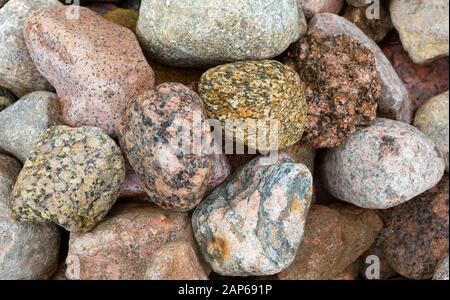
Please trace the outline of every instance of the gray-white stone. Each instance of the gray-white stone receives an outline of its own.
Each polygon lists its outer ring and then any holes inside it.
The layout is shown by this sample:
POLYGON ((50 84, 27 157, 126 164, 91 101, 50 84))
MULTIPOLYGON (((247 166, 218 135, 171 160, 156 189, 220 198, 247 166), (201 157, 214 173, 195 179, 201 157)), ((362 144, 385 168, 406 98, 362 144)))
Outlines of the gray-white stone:
POLYGON ((48 279, 57 268, 59 247, 59 230, 55 225, 30 223, 24 224, 15 221, 8 216, 8 208, 9 196, 13 185, 20 171, 21 167, 19 163, 12 158, 5 155, 0 154, 0 279, 5 280, 17 280, 48 279))
POLYGON ((394 26, 398 32, 403 46, 415 64, 425 64, 431 62, 436 59, 449 55, 449 0, 391 0, 390 7, 391 18, 394 26))
POLYGON ((375 1, 373 0, 346 0, 347 3, 352 6, 357 7, 361 7, 366 6, 375 1))
POLYGON ((210 194, 195 210, 192 219, 194 234, 201 251, 206 261, 216 273, 228 276, 272 275, 280 272, 289 266, 295 257, 303 235, 306 217, 310 205, 312 190, 312 175, 305 165, 295 163, 282 151, 271 165, 263 164, 265 157, 257 157, 251 161, 210 194))
POLYGON ((416 113, 414 125, 425 134, 436 144, 437 148, 441 151, 445 161, 447 173, 449 170, 449 137, 450 139, 449 130, 449 91, 443 93, 430 99, 422 105, 416 113))
POLYGON ((435 186, 443 176, 445 168, 444 160, 433 142, 415 127, 401 122, 379 118, 375 124, 354 133, 339 147, 327 150, 323 159, 321 169, 324 184, 330 193, 339 199, 364 208, 379 209, 385 209, 396 206, 409 200, 435 186))
POLYGON ((16 96, 21 97, 27 93, 35 91, 53 90, 51 86, 43 76, 39 74, 31 59, 24 41, 23 34, 24 21, 29 14, 41 8, 60 3, 56 0, 11 0, 0 9, 0 84, 10 89, 16 96))
POLYGON ((153 0, 143 0, 140 9, 140 15, 137 26, 137 34, 143 47, 151 56, 168 65, 188 67, 212 66, 235 61, 264 59, 274 57, 282 53, 291 43, 295 42, 306 29, 306 22, 303 13, 297 4, 297 0, 279 0, 275 1, 259 0, 173 0, 169 1, 153 0))
POLYGON ((0 149, 12 154, 23 163, 31 153, 32 146, 42 132, 48 128, 55 125, 62 124, 62 118, 59 110, 59 106, 56 94, 49 92, 33 92, 23 97, 12 105, 0 112, 0 149))
POLYGON ((449 256, 447 256, 439 265, 437 268, 433 277, 433 280, 449 280, 449 256))

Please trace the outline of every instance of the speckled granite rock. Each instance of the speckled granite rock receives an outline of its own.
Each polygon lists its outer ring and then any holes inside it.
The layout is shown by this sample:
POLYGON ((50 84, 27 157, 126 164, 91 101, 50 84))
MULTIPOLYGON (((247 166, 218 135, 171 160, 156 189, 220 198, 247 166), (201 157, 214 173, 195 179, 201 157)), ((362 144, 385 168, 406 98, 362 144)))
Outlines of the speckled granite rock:
POLYGON ((142 46, 151 56, 168 65, 187 67, 207 67, 235 61, 254 60, 274 57, 280 54, 306 30, 306 22, 302 13, 297 4, 297 0, 282 0, 276 1, 256 0, 252 1, 242 0, 174 0, 170 1, 150 0, 143 0, 141 5, 137 31, 142 46))
POLYGON ((283 149, 283 151, 289 155, 293 160, 296 163, 304 164, 310 170, 311 174, 314 174, 315 161, 316 155, 316 149, 308 143, 304 142, 299 142, 288 148, 283 149))
POLYGON ((385 117, 409 123, 412 121, 412 108, 407 91, 403 83, 396 73, 389 61, 375 42, 369 38, 355 25, 344 18, 333 14, 324 13, 316 15, 308 24, 308 33, 321 32, 330 36, 334 36, 343 34, 350 35, 368 48, 373 53, 382 89, 381 97, 378 106, 379 116, 385 117))
POLYGON ((341 10, 343 6, 345 0, 298 0, 298 2, 303 11, 306 18, 308 19, 312 18, 315 14, 322 13, 333 13, 338 14, 341 10))
POLYGON ((411 201, 388 210, 381 211, 386 224, 386 230, 383 235, 382 246, 387 259, 392 267, 401 275, 413 279, 431 279, 440 261, 447 256, 449 251, 449 179, 446 175, 439 184, 411 201))
POLYGON ((47 81, 36 69, 26 47, 23 36, 23 28, 26 17, 34 11, 47 6, 59 4, 57 0, 11 0, 0 9, 0 40, 2 41, 0 45, 0 84, 5 87, 9 88, 16 96, 21 97, 27 93, 35 91, 53 90, 51 86, 47 81))
POLYGON ((64 119, 67 124, 75 127, 86 125, 99 127, 103 129, 110 135, 114 135, 121 114, 128 100, 153 87, 154 81, 154 75, 151 68, 147 63, 136 38, 128 29, 113 23, 84 7, 80 7, 80 19, 69 19, 65 17, 65 8, 60 6, 50 8, 34 13, 27 19, 24 29, 24 37, 31 56, 38 69, 54 86, 63 106, 62 110, 64 119))
POLYGON ((381 98, 381 88, 375 65, 374 55, 364 45, 347 35, 330 36, 320 33, 311 33, 301 38, 298 43, 292 46, 287 57, 287 63, 291 65, 296 69, 305 85, 305 91, 308 113, 304 138, 312 145, 317 148, 333 147, 340 146, 347 136, 355 131, 357 126, 368 125, 374 122, 376 117, 377 103, 381 98))
POLYGON ((34 221, 41 222, 53 222, 73 232, 83 232, 91 230, 107 213, 116 200, 125 174, 124 164, 120 149, 101 129, 90 127, 70 128, 66 126, 55 126, 43 132, 33 146, 33 150, 25 163, 12 192, 10 207, 10 215, 17 220, 24 222, 34 221))
POLYGON ((395 43, 384 46, 383 51, 392 64, 398 74, 404 83, 409 93, 414 112, 427 100, 434 96, 449 90, 449 62, 448 57, 438 59, 428 65, 420 65, 414 64, 400 43, 401 42, 395 42, 395 43))
POLYGON ((16 99, 14 95, 7 89, 1 86, 0 87, 0 112, 13 103, 16 99))
POLYGON ((390 10, 392 21, 399 34, 404 47, 413 61, 417 64, 428 63, 440 57, 449 55, 449 0, 392 0, 390 3, 390 10))
POLYGON ((435 272, 434 277, 433 275, 433 280, 449 280, 449 257, 447 256, 439 265, 435 272))
POLYGON ((67 260, 68 268, 65 275, 70 279, 94 280, 101 279, 115 280, 120 279, 144 279, 148 261, 156 251, 166 244, 178 241, 193 239, 188 214, 165 211, 161 209, 148 204, 129 204, 115 206, 108 216, 91 232, 71 234, 67 260))
POLYGON ((342 273, 366 251, 374 241, 377 234, 383 225, 381 219, 372 211, 362 209, 348 205, 339 204, 327 207, 320 205, 313 205, 308 215, 303 239, 294 261, 289 267, 278 275, 279 279, 290 280, 317 280, 334 279, 342 273))
POLYGON ((138 18, 139 17, 139 13, 132 9, 129 9, 117 8, 108 12, 103 15, 105 18, 122 26, 126 27, 134 32, 135 32, 138 18))
POLYGON ((180 241, 178 242, 170 243, 163 246, 154 253, 147 263, 147 270, 144 279, 151 280, 207 280, 208 276, 205 271, 195 250, 194 249, 195 245, 187 241, 180 241))
POLYGON ((228 162, 227 157, 223 154, 213 154, 212 158, 210 174, 205 195, 210 193, 212 191, 228 178, 232 172, 231 167, 228 162))
POLYGON ((449 140, 450 136, 449 131, 449 91, 428 100, 416 113, 414 125, 415 126, 429 137, 436 145, 438 149, 442 154, 444 158, 446 166, 447 173, 449 169, 449 140))
MULTIPOLYGON (((381 41, 387 34, 387 33, 393 29, 393 25, 390 16, 388 4, 383 1, 379 1, 379 16, 372 16, 366 12, 370 8, 366 6, 359 7, 347 6, 344 12, 343 16, 348 20, 353 23, 359 28, 370 38, 376 42, 381 41)), ((370 0, 371 3, 374 0, 370 0)))
POLYGON ((355 7, 359 7, 366 6, 372 3, 375 0, 346 0, 346 2, 350 5, 355 7))
POLYGON ((303 84, 295 71, 289 67, 284 66, 280 63, 272 60, 237 62, 216 67, 209 70, 202 76, 199 85, 199 93, 205 105, 209 118, 219 120, 225 130, 225 135, 247 145, 253 149, 266 150, 289 147, 298 141, 302 137, 306 113, 306 104, 304 95, 303 84), (262 139, 255 134, 257 124, 256 120, 273 120, 279 124, 262 126, 266 133, 262 139), (234 121, 241 120, 250 126, 238 126, 227 129, 227 121, 234 121), (278 127, 278 135, 273 130, 278 127), (254 125, 248 122, 255 119, 254 125), (275 136, 279 137, 273 140, 275 136))
POLYGON ((58 262, 59 242, 59 230, 55 225, 49 224, 31 224, 33 223, 22 224, 11 219, 8 215, 8 201, 10 194, 12 188, 21 168, 20 164, 12 158, 5 155, 0 154, 0 278, 3 280, 16 280, 47 279, 56 270, 58 262))
POLYGON ((149 90, 129 102, 122 119, 120 139, 122 147, 128 158, 131 165, 143 182, 148 196, 156 203, 162 207, 184 211, 191 210, 200 203, 206 191, 211 167, 211 158, 206 152, 206 141, 210 134, 209 125, 197 130, 198 122, 206 122, 206 117, 200 97, 196 93, 179 83, 167 83, 158 86, 155 90, 149 90), (204 140, 201 144, 190 143, 195 129, 204 140), (189 148, 179 146, 181 142, 187 143, 189 148))
POLYGON ((62 120, 58 100, 56 94, 49 92, 33 92, 28 94, 0 113, 0 147, 12 154, 23 163, 28 157, 32 150, 32 146, 36 141, 41 133, 52 126, 62 124, 62 120))
POLYGON ((416 128, 401 122, 379 118, 374 125, 356 132, 349 137, 343 145, 337 148, 327 150, 321 166, 321 174, 323 178, 323 182, 331 194, 340 199, 364 208, 385 209, 398 205, 411 199, 436 185, 443 176, 445 168, 445 163, 435 144, 416 128))
POLYGON ((192 219, 192 224, 195 237, 205 259, 210 265, 214 272, 229 276, 258 276, 275 274, 286 268, 294 258, 301 240, 312 191, 312 177, 309 171, 304 165, 296 164, 284 153, 279 153, 276 164, 270 165, 261 165, 262 157, 254 159, 210 194, 195 210, 192 219))

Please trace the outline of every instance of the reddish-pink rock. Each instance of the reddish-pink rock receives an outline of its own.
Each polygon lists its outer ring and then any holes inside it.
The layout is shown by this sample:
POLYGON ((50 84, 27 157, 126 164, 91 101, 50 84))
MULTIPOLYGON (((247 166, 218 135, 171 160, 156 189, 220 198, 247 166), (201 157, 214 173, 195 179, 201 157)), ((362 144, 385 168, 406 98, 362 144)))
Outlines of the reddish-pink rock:
POLYGON ((308 19, 312 18, 315 14, 322 13, 333 13, 338 14, 341 10, 344 4, 344 0, 298 0, 299 4, 302 8, 306 18, 308 19))
POLYGON ((231 167, 228 162, 227 157, 223 154, 213 154, 213 159, 212 157, 210 176, 208 181, 206 195, 212 191, 224 181, 231 173, 231 167))
POLYGON ((390 43, 382 48, 383 52, 390 61, 397 73, 403 81, 408 91, 415 111, 427 100, 435 96, 444 92, 449 89, 449 62, 448 57, 436 60, 428 65, 419 65, 414 63, 411 59, 408 54, 403 48, 400 42, 398 40, 390 43))
POLYGON ((114 135, 121 113, 129 99, 136 97, 142 92, 154 86, 154 73, 146 61, 135 35, 128 29, 109 21, 87 8, 80 7, 79 18, 67 18, 66 13, 67 9, 63 6, 55 6, 32 13, 27 19, 24 28, 24 38, 31 57, 38 70, 55 88, 63 106, 63 116, 67 124, 76 127, 86 125, 99 127, 105 130, 109 135, 114 135))

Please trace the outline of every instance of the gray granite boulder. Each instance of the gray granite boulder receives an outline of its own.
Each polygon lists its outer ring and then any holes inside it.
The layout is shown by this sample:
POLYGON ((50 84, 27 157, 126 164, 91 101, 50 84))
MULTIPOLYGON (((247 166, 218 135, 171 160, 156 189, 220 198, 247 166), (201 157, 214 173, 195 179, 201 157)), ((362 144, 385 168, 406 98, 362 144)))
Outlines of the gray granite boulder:
POLYGON ((23 163, 27 158, 31 152, 32 146, 42 132, 48 128, 55 125, 62 124, 62 119, 59 109, 59 105, 56 94, 49 92, 33 92, 23 97, 12 105, 0 112, 0 149, 12 154, 23 163))
POLYGON ((297 0, 281 0, 277 1, 255 0, 251 1, 245 0, 173 0, 169 1, 151 0, 143 0, 141 6, 137 29, 137 34, 144 49, 153 57, 166 64, 187 67, 213 66, 225 63, 246 60, 254 60, 274 57, 282 53, 291 43, 295 42, 306 29, 306 21, 302 11, 298 7, 297 0))
POLYGON ((18 221, 53 222, 73 232, 85 232, 91 230, 105 216, 117 199, 119 191, 125 176, 125 166, 121 151, 114 141, 99 128, 91 127, 70 128, 66 126, 55 126, 43 132, 33 146, 33 150, 25 163, 12 192, 10 207, 10 215, 18 221))
POLYGON ((8 215, 8 201, 12 188, 21 168, 20 164, 12 158, 5 155, 0 154, 0 279, 5 280, 20 280, 43 279, 49 278, 58 266, 59 240, 59 230, 56 225, 29 223, 23 224, 13 220, 8 215))
POLYGON ((295 163, 284 153, 280 153, 272 165, 263 164, 263 157, 256 158, 251 161, 210 194, 195 210, 192 219, 192 224, 196 240, 205 259, 216 273, 228 276, 253 276, 272 275, 280 272, 291 264, 295 257, 302 238, 306 217, 310 204, 312 192, 312 175, 305 165, 295 163))
POLYGON ((415 126, 424 133, 436 144, 437 148, 441 151, 445 161, 447 173, 449 169, 449 93, 448 91, 430 99, 420 107, 416 114, 414 125, 415 126))
POLYGON ((354 133, 339 147, 327 150, 321 165, 321 174, 323 182, 330 193, 339 199, 364 208, 379 209, 384 209, 399 205, 430 189, 438 183, 444 174, 445 168, 444 160, 433 142, 415 127, 401 122, 379 118, 375 124, 354 133))
POLYGON ((23 34, 23 29, 25 20, 29 14, 41 8, 60 3, 56 0, 11 0, 0 9, 0 40, 2 41, 0 45, 0 84, 10 89, 16 96, 21 97, 27 93, 35 91, 53 90, 51 86, 47 81, 37 70, 31 59, 24 41, 23 34))

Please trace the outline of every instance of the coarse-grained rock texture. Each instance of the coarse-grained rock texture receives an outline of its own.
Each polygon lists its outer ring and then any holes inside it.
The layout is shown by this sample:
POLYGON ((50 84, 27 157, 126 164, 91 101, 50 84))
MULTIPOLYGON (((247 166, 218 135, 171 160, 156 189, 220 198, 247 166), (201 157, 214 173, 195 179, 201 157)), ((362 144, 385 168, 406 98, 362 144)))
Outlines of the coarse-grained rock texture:
POLYGON ((412 200, 406 203, 390 209, 381 211, 382 217, 385 219, 386 229, 382 237, 382 247, 386 257, 393 269, 403 276, 412 279, 431 279, 439 263, 448 255, 449 249, 449 179, 446 175, 436 186, 412 200))
POLYGON ((273 60, 264 60, 262 61, 251 61, 239 62, 218 66, 207 71, 201 78, 199 84, 199 93, 206 107, 208 117, 219 121, 224 129, 226 137, 246 145, 251 148, 264 151, 288 147, 294 144, 302 137, 306 115, 306 105, 303 84, 298 75, 293 69, 273 60), (236 126, 226 125, 232 122, 236 122, 236 126))
POLYGON ((303 235, 304 225, 310 204, 312 189, 312 177, 306 166, 294 163, 285 153, 280 153, 276 158, 276 163, 266 166, 262 157, 258 157, 236 172, 225 182, 211 193, 194 211, 192 219, 192 224, 196 240, 205 259, 216 273, 228 276, 252 276, 273 275, 288 267, 294 258, 303 235))
POLYGON ((169 1, 151 0, 142 0, 137 28, 137 34, 144 49, 152 57, 167 65, 187 67, 209 67, 229 62, 264 59, 274 57, 282 53, 291 43, 295 42, 306 29, 306 21, 302 12, 299 8, 296 0, 281 0, 277 1, 255 0, 251 1, 245 0, 173 0, 169 1))
POLYGON ((154 253, 148 261, 146 273, 144 279, 151 280, 207 280, 208 276, 194 248, 196 245, 190 241, 177 241, 179 242, 170 243, 163 246, 154 253))
POLYGON ((43 92, 33 92, 26 95, 6 109, 0 112, 0 148, 7 152, 11 153, 23 163, 28 157, 32 150, 32 146, 37 140, 40 134, 52 126, 62 124, 62 119, 58 100, 55 93, 43 92))
POLYGON ((390 61, 398 74, 404 83, 409 93, 414 112, 427 100, 448 90, 449 88, 449 61, 448 57, 438 59, 427 65, 419 65, 414 63, 403 48, 399 41, 394 41, 383 47, 383 52, 390 61))
POLYGON ((182 84, 176 83, 166 83, 158 86, 155 90, 150 90, 131 100, 123 114, 120 130, 120 143, 131 165, 143 182, 146 191, 151 200, 165 208, 184 211, 191 210, 200 203, 206 191, 211 168, 211 156, 207 154, 210 131, 201 99, 197 94, 182 84))
POLYGON ((330 36, 342 35, 343 34, 353 37, 369 49, 373 53, 378 74, 382 89, 381 97, 378 106, 379 116, 397 120, 410 124, 412 120, 412 108, 408 93, 403 83, 393 68, 389 61, 375 42, 368 37, 355 25, 344 18, 334 14, 325 13, 317 14, 308 24, 308 33, 321 32, 330 36))
POLYGON ((127 28, 135 32, 138 19, 139 15, 139 13, 132 9, 130 9, 116 8, 116 9, 109 11, 102 16, 109 20, 127 28))
POLYGON ((434 277, 433 275, 433 280, 449 280, 449 256, 447 256, 439 265, 435 272, 434 277))
POLYGON ((58 265, 59 243, 59 231, 56 225, 50 224, 43 224, 29 223, 23 224, 13 220, 8 215, 8 208, 10 193, 22 166, 14 159, 5 155, 0 154, 0 278, 3 280, 26 280, 45 279, 49 278, 56 269, 58 265))
POLYGON ((449 55, 449 0, 390 0, 390 11, 393 24, 399 34, 403 46, 415 64, 426 64, 438 58, 449 55))
POLYGON ((372 211, 345 204, 339 204, 330 206, 312 205, 306 222, 305 231, 303 238, 294 261, 289 267, 278 275, 279 279, 290 280, 327 280, 334 279, 340 275, 366 251, 371 246, 383 224, 381 219, 372 211))
POLYGON ((62 105, 62 111, 65 122, 70 126, 77 127, 85 125, 99 127, 106 131, 109 135, 115 135, 115 131, 122 112, 128 101, 141 93, 154 86, 154 73, 146 61, 135 35, 128 29, 107 20, 87 8, 80 7, 79 18, 66 18, 66 9, 62 5, 53 7, 35 12, 27 18, 24 28, 24 38, 31 56, 38 69, 49 81, 55 88, 62 105))
POLYGON ((308 143, 302 141, 295 144, 290 147, 283 149, 282 151, 288 154, 293 160, 296 163, 304 164, 310 170, 311 174, 314 174, 315 167, 316 149, 308 143))
POLYGON ((287 63, 292 65, 296 69, 305 85, 305 92, 308 112, 304 138, 312 145, 317 148, 335 147, 341 145, 347 136, 355 131, 357 126, 370 125, 376 119, 377 103, 381 98, 381 88, 375 64, 375 59, 369 49, 355 39, 347 35, 329 36, 322 33, 311 33, 301 38, 298 43, 292 46, 287 57, 287 63))
POLYGON ((306 18, 308 19, 312 18, 315 14, 322 13, 333 13, 338 14, 341 10, 345 1, 343 0, 298 0, 298 2, 303 11, 306 18))
POLYGON ((30 92, 37 91, 44 91, 53 89, 46 79, 38 72, 28 52, 23 35, 23 30, 25 19, 33 12, 39 9, 53 5, 60 5, 57 0, 11 0, 0 9, 0 85, 6 87, 12 91, 18 98, 30 92))
MULTIPOLYGON (((372 15, 369 7, 365 6, 359 7, 347 6, 344 12, 343 16, 348 20, 353 23, 359 28, 370 38, 376 42, 381 41, 393 28, 392 22, 390 18, 390 14, 388 5, 387 1, 379 1, 379 5, 376 9, 379 11, 376 15, 372 15)), ((374 0, 370 0, 371 2, 374 0)))
POLYGON ((108 212, 116 200, 125 175, 125 168, 123 159, 119 146, 100 129, 93 127, 72 128, 65 126, 54 126, 42 133, 34 145, 31 153, 24 165, 22 170, 12 191, 10 207, 10 215, 15 219, 22 222, 53 222, 72 232, 83 232, 91 230, 108 212))
POLYGON ((437 148, 442 154, 444 158, 446 166, 447 173, 449 169, 449 140, 450 136, 449 131, 449 91, 444 93, 430 99, 422 105, 416 113, 414 125, 436 144, 437 148))
POLYGON ((66 262, 68 266, 66 276, 70 279, 95 280, 107 280, 144 279, 149 260, 156 251, 166 244, 186 240, 193 240, 189 217, 188 213, 169 212, 148 203, 144 204, 120 204, 114 207, 105 219, 95 228, 91 231, 86 233, 71 233, 68 256, 66 262))
POLYGON ((213 191, 217 187, 229 177, 232 171, 231 167, 225 154, 213 154, 212 157, 211 168, 210 175, 208 181, 206 195, 213 191))
POLYGON ((443 176, 445 169, 444 160, 433 142, 413 126, 400 122, 387 119, 379 118, 374 125, 356 132, 350 136, 342 146, 327 151, 321 165, 321 175, 324 185, 331 194, 339 199, 364 208, 379 209, 386 209, 408 201, 436 185, 443 176))

